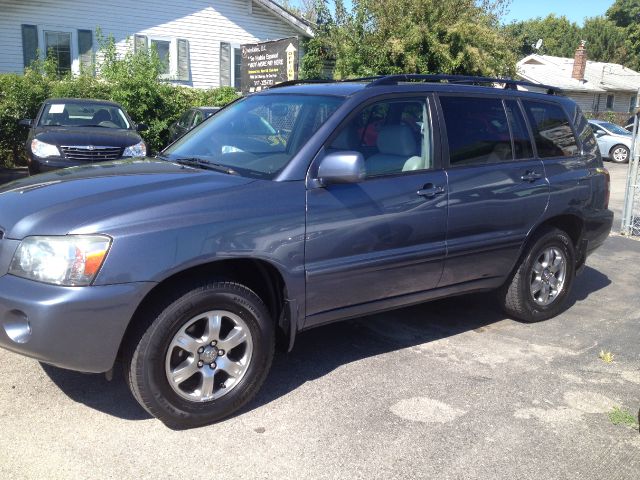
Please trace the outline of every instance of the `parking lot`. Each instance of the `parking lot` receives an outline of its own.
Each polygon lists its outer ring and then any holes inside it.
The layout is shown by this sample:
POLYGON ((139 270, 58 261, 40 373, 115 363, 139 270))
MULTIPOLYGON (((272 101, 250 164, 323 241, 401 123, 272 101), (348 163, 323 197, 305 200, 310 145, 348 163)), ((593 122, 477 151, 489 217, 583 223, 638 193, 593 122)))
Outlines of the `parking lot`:
MULTIPOLYGON (((237 416, 216 425, 182 432, 169 430, 146 414, 131 397, 118 370, 112 382, 99 375, 86 375, 58 369, 0 350, 0 478, 315 478, 568 479, 637 479, 640 471, 640 436, 637 425, 640 402, 640 298, 637 287, 640 262, 640 242, 613 235, 589 260, 587 267, 575 282, 570 309, 556 318, 537 324, 523 324, 504 317, 488 294, 460 297, 326 326, 300 335, 292 354, 278 354, 271 373, 258 397, 237 416), (633 415, 616 426, 609 414, 617 407, 633 415), (600 358, 601 352, 614 355, 611 363, 600 358)), ((606 164, 612 173, 612 208, 616 213, 615 231, 619 229, 626 166, 606 164)))

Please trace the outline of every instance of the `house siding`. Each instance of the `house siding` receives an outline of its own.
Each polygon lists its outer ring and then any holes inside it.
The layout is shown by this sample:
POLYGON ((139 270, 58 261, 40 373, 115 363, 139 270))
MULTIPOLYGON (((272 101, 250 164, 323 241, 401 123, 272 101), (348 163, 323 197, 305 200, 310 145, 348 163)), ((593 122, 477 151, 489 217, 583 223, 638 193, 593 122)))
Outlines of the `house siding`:
MULTIPOLYGON (((219 63, 220 42, 226 42, 236 45, 300 35, 299 31, 275 14, 249 0, 202 1, 196 0, 167 0, 160 2, 145 0, 130 2, 120 0, 106 2, 62 0, 12 1, 0 1, 0 73, 23 71, 23 56, 21 30, 21 24, 37 25, 40 33, 43 27, 78 30, 83 29, 95 30, 98 26, 105 36, 111 34, 115 38, 119 53, 124 53, 129 47, 129 40, 135 33, 149 37, 182 38, 189 40, 191 80, 187 82, 179 82, 199 88, 209 88, 219 86, 219 63)), ((74 36, 71 43, 78 42, 74 36)))
POLYGON ((628 92, 607 92, 597 93, 575 92, 567 92, 567 96, 576 102, 584 112, 603 112, 610 111, 618 113, 629 113, 629 105, 631 97, 636 95, 628 92), (607 109, 606 105, 607 97, 610 94, 615 95, 613 109, 607 109))

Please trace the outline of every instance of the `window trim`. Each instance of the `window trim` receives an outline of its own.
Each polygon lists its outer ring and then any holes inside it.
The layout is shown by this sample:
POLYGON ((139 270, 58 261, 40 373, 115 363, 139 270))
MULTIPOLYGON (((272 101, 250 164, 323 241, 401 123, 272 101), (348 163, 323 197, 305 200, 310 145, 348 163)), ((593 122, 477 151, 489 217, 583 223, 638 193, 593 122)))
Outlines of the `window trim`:
POLYGON ((615 110, 615 94, 610 94, 608 93, 606 98, 605 107, 607 110, 611 110, 611 111, 615 110), (609 107, 609 99, 611 99, 611 107, 609 107))
POLYGON ((165 74, 160 74, 159 77, 161 79, 168 80, 172 80, 176 78, 178 74, 177 69, 177 38, 159 35, 147 35, 147 48, 150 49, 153 41, 169 42, 169 72, 165 74))
POLYGON ((76 74, 80 74, 80 64, 78 46, 77 29, 65 27, 44 24, 42 25, 37 25, 38 29, 38 40, 40 47, 40 59, 45 61, 47 53, 46 43, 46 32, 55 33, 65 33, 70 34, 70 58, 71 56, 70 69, 71 73, 76 74))

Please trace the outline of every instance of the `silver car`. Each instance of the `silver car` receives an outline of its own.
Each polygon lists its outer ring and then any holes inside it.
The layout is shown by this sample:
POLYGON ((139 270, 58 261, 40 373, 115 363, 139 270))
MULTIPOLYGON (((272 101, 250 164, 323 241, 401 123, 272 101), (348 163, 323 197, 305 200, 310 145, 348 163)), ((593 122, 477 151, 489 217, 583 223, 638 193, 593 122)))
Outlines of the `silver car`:
POLYGON ((616 163, 626 163, 629 161, 632 142, 632 134, 624 128, 609 122, 598 120, 589 120, 590 125, 594 131, 602 156, 616 163))

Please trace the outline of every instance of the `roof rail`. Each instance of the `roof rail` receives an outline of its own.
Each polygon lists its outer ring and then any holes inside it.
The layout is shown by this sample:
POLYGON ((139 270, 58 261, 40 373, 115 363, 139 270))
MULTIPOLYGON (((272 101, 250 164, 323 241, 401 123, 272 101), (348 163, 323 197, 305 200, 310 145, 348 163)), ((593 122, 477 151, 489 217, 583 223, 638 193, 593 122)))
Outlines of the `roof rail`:
POLYGON ((521 86, 544 89, 551 95, 563 95, 562 89, 552 86, 508 78, 479 77, 473 76, 452 75, 434 74, 399 74, 380 77, 371 81, 367 87, 371 87, 385 85, 395 85, 401 82, 412 82, 416 81, 431 82, 444 82, 458 84, 476 85, 490 83, 492 84, 497 83, 504 84, 506 89, 511 89, 516 90, 517 86, 521 86))
POLYGON ((277 88, 295 85, 304 84, 331 83, 363 82, 374 81, 380 79, 385 78, 385 76, 370 76, 368 77, 363 77, 347 79, 336 80, 328 79, 302 79, 290 80, 278 83, 269 87, 269 89, 277 88))
POLYGON ((393 75, 384 75, 363 77, 340 80, 314 79, 305 79, 291 80, 279 83, 269 87, 270 89, 302 84, 331 83, 368 82, 367 88, 376 86, 395 85, 402 82, 428 82, 437 83, 444 82, 454 84, 475 85, 500 83, 498 84, 504 84, 504 88, 516 90, 518 86, 528 87, 546 90, 546 93, 552 95, 564 95, 563 90, 557 87, 520 80, 516 80, 509 78, 498 78, 456 75, 434 74, 397 74, 393 75))

